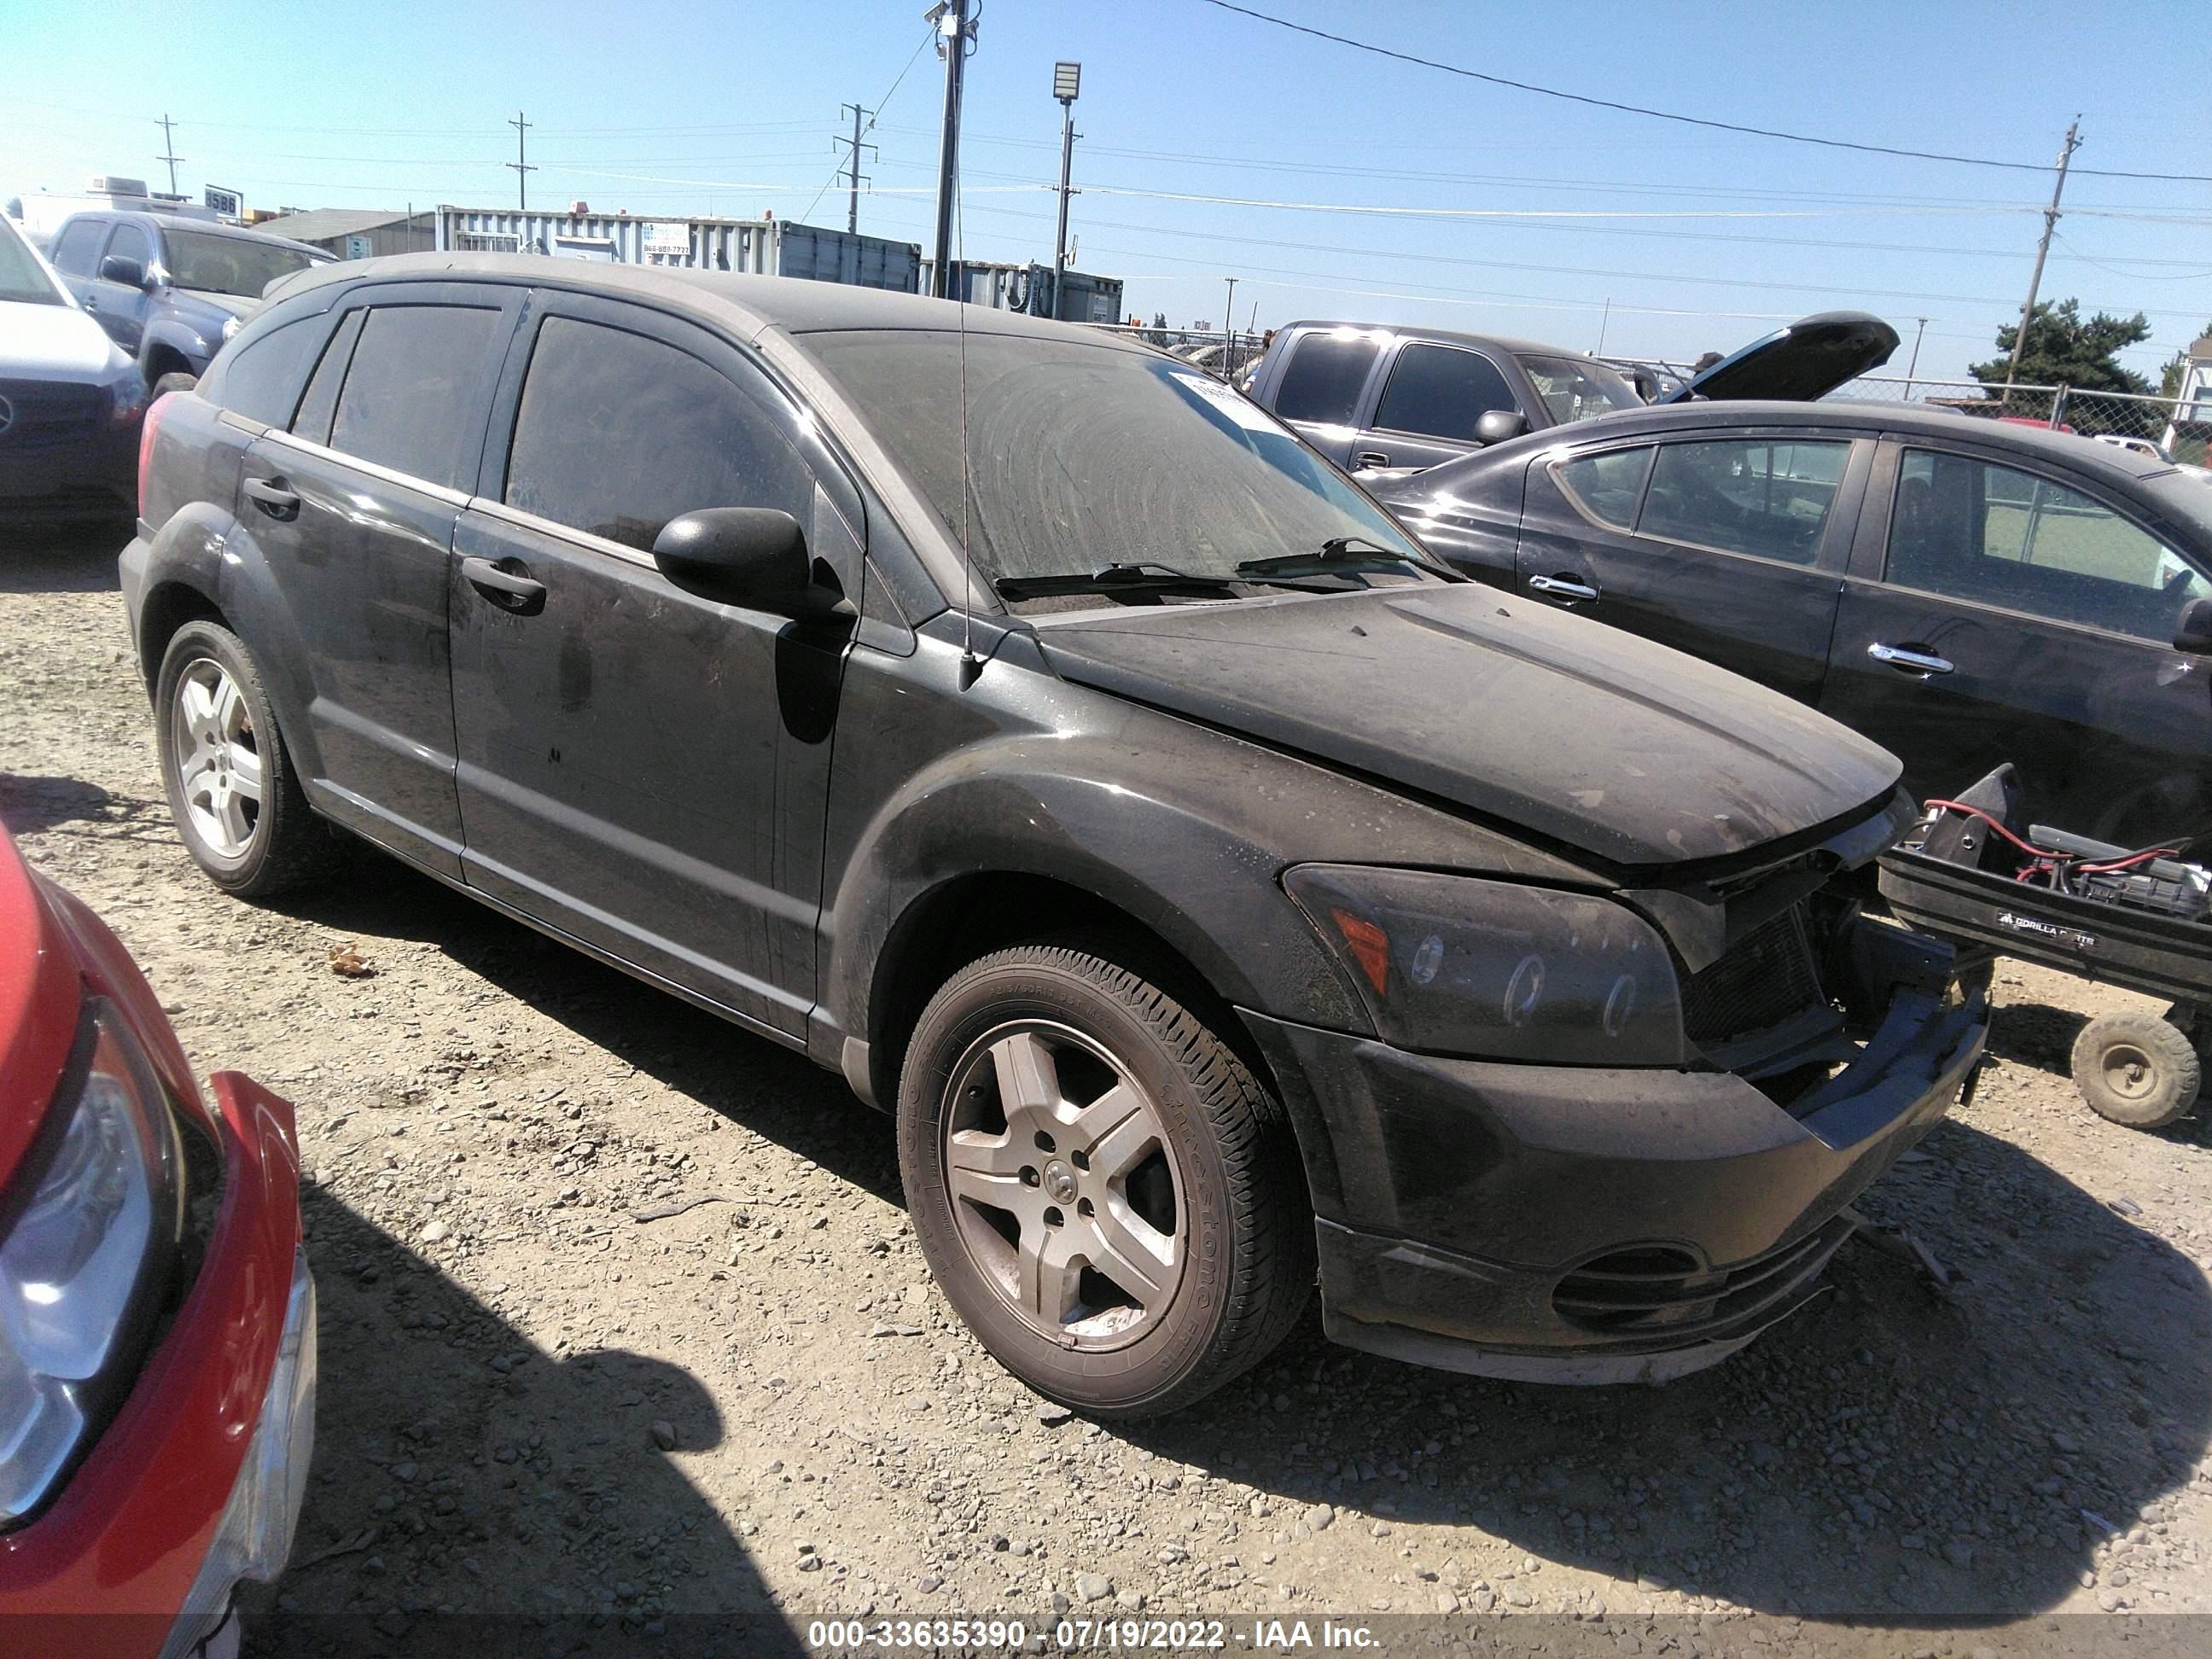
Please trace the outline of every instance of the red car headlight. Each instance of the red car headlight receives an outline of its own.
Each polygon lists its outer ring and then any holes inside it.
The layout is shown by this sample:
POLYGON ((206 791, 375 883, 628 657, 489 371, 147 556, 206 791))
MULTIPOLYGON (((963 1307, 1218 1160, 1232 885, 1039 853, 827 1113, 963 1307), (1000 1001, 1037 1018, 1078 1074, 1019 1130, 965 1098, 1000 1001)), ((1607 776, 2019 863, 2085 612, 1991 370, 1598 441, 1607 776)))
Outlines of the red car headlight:
POLYGON ((41 1137, 14 1190, 0 1200, 0 1528, 21 1524, 51 1497, 130 1392, 165 1300, 177 1261, 183 1221, 183 1152, 173 1115, 143 1048, 113 1005, 92 999, 70 1066, 41 1137))

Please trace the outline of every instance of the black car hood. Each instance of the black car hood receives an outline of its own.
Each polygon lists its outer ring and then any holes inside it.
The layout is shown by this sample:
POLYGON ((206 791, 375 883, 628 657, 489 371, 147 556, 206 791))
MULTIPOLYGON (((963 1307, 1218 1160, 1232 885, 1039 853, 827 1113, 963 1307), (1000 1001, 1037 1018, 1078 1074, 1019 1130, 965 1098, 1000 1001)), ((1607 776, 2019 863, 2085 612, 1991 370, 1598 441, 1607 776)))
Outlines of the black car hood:
POLYGON ((1865 313, 1839 312, 1813 315, 1755 341, 1698 374, 1677 392, 1653 400, 1661 404, 1684 402, 1698 397, 1717 400, 1765 399, 1813 401, 1888 361, 1900 342, 1897 331, 1882 319, 1865 313))
POLYGON ((1036 638, 1046 659, 1061 676, 1417 791, 1539 840, 1620 866, 1647 867, 1729 858, 1850 815, 1890 796, 1901 769, 1893 756, 1797 702, 1669 648, 1474 584, 1194 606, 1148 606, 1040 623, 1036 638))

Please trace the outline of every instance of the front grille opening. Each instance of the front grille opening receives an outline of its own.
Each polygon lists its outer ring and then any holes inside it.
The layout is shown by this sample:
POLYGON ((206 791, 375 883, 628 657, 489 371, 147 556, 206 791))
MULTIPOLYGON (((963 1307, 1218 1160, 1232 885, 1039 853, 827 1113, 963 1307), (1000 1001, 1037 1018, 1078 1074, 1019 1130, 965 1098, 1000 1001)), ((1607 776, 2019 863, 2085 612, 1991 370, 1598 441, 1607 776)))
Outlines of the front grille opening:
POLYGON ((1811 1008, 1826 1006, 1801 904, 1783 911, 1752 929, 1705 969, 1688 977, 1682 986, 1683 1019, 1686 1035, 1701 1046, 1723 1046, 1779 1025, 1811 1008))
POLYGON ((1779 1304, 1809 1285, 1851 1231, 1850 1223, 1839 1218, 1800 1240, 1731 1267, 1709 1268, 1681 1247, 1656 1243, 1640 1244, 1595 1259, 1560 1279, 1552 1296, 1553 1309, 1568 1325, 1613 1337, 1649 1334, 1693 1334, 1701 1327, 1724 1327, 1779 1304))

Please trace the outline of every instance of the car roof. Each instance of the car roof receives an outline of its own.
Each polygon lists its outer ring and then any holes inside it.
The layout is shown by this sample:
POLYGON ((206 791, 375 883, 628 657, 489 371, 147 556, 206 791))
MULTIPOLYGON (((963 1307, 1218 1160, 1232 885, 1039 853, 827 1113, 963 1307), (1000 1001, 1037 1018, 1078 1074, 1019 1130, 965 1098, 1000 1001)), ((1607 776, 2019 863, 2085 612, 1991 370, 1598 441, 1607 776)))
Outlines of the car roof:
POLYGON ((607 264, 523 253, 422 252, 324 265, 283 278, 264 298, 289 299, 328 283, 372 281, 495 280, 652 300, 753 334, 769 327, 793 335, 848 331, 923 331, 1081 339, 1105 347, 1156 354, 1093 328, 898 292, 808 279, 718 272, 686 268, 607 264))
POLYGON ((1346 330, 1383 334, 1401 338, 1496 349, 1515 354, 1528 353, 1575 358, 1590 357, 1589 354, 1551 343, 1514 337, 1425 326, 1308 318, 1284 325, 1277 330, 1278 338, 1300 330, 1346 330))
POLYGON ((1886 404, 1834 398, 1810 402, 1773 400, 1706 400, 1626 410, 1541 431, 1476 453, 1479 458, 1510 449, 1521 453, 1543 447, 1646 434, 1658 436, 1674 430, 1804 426, 1976 440, 2038 456, 2083 471, 2108 473, 2118 478, 2138 479, 2172 470, 2171 464, 2113 445, 2092 442, 2081 436, 2004 422, 1946 405, 1886 404))

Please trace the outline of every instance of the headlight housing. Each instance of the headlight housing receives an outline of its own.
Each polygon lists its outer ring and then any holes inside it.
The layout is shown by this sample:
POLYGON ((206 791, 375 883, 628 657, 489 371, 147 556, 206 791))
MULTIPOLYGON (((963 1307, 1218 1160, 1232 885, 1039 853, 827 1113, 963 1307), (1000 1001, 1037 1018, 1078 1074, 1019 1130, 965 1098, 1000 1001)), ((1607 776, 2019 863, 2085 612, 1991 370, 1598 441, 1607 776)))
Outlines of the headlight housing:
POLYGON ((1468 877, 1362 866, 1308 865, 1287 872, 1284 885, 1317 931, 1345 963, 1381 1036, 1396 1046, 1425 1052, 1559 1064, 1624 1066, 1679 1066, 1690 1057, 1682 1027, 1679 983, 1672 955, 1656 928, 1633 912, 1607 898, 1468 877))
POLYGON ((21 1523, 49 1498, 127 1395, 167 1292, 183 1226, 183 1152, 174 1117, 147 1056, 114 1005, 92 1000, 76 1054, 32 1160, 0 1209, 0 1528, 21 1523))

